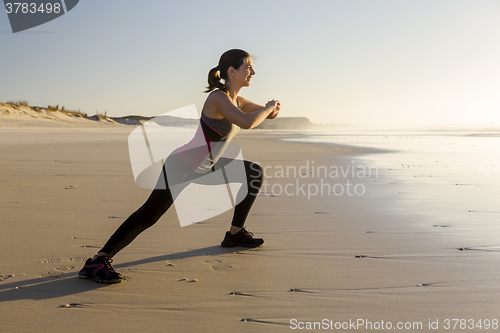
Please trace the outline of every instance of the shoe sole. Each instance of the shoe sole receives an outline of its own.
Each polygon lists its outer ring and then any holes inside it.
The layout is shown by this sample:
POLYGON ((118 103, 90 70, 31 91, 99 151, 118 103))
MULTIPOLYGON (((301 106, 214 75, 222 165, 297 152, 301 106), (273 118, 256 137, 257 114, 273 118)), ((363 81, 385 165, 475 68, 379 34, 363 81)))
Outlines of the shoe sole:
POLYGON ((83 279, 92 279, 96 282, 101 283, 105 283, 109 284, 120 283, 123 281, 123 278, 116 279, 112 280, 102 280, 98 278, 87 275, 83 273, 79 273, 79 275, 78 276, 83 279))
POLYGON ((264 243, 260 244, 248 244, 242 243, 228 242, 224 242, 224 240, 221 244, 222 247, 230 248, 238 246, 250 248, 253 248, 261 246, 264 243))
POLYGON ((98 278, 96 278, 94 276, 93 280, 96 282, 101 283, 111 284, 120 283, 124 280, 121 278, 114 280, 102 280, 98 278))

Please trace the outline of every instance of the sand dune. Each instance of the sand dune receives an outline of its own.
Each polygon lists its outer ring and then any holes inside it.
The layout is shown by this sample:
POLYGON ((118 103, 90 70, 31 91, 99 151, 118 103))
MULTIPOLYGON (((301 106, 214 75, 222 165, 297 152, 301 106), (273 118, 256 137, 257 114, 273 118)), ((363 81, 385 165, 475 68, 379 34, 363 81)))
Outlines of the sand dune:
POLYGON ((0 126, 6 127, 9 126, 51 127, 62 126, 95 126, 104 123, 117 123, 110 118, 104 117, 100 118, 99 121, 94 121, 79 114, 73 114, 60 111, 49 111, 48 108, 32 106, 0 103, 0 126))

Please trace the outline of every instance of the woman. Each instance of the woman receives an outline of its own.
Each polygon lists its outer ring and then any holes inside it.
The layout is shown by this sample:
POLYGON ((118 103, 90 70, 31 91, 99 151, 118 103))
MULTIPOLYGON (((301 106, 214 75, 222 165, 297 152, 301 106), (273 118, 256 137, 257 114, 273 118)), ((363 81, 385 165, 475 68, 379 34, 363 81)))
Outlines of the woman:
MULTIPOLYGON (((242 87, 250 86, 251 78, 255 75, 252 59, 247 52, 237 49, 233 49, 224 53, 219 60, 219 65, 211 70, 208 77, 208 86, 205 92, 210 93, 203 107, 200 123, 207 145, 211 147, 210 143, 229 142, 241 128, 249 129, 257 126, 265 119, 273 119, 277 117, 281 106, 277 100, 270 101, 264 106, 255 104, 238 95, 242 87)), ((123 281, 121 275, 114 270, 111 264, 113 256, 126 246, 143 231, 151 226, 165 213, 175 200, 167 184, 165 189, 154 189, 148 200, 121 225, 104 246, 93 258, 89 258, 79 273, 80 278, 91 278, 97 282, 106 283, 115 283, 123 281)), ((246 247, 256 247, 262 245, 264 241, 260 238, 252 238, 253 234, 244 228, 245 220, 262 184, 262 169, 257 164, 244 160, 247 182, 247 186, 242 193, 238 192, 239 202, 235 207, 234 214, 230 229, 226 233, 221 245, 227 247, 241 246, 246 247)), ((178 169, 180 165, 186 171, 181 182, 186 179, 191 180, 197 177, 196 172, 204 168, 214 171, 230 162, 227 158, 222 158, 223 149, 212 151, 205 158, 205 163, 200 163, 197 170, 193 170, 185 164, 179 155, 171 154, 164 165, 164 170, 170 166, 178 169)))

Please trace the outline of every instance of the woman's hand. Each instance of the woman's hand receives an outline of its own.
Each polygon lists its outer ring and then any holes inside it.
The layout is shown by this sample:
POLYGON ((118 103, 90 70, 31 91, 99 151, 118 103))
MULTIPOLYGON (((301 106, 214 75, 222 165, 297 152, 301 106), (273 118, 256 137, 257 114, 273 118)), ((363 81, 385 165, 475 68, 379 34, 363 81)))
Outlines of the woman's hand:
POLYGON ((266 103, 266 107, 271 106, 275 107, 274 108, 274 110, 270 113, 266 119, 274 119, 278 116, 280 109, 280 104, 278 100, 273 100, 266 103))
POLYGON ((271 107, 276 108, 276 107, 279 103, 279 101, 273 99, 273 100, 267 102, 265 106, 267 109, 267 107, 271 107))

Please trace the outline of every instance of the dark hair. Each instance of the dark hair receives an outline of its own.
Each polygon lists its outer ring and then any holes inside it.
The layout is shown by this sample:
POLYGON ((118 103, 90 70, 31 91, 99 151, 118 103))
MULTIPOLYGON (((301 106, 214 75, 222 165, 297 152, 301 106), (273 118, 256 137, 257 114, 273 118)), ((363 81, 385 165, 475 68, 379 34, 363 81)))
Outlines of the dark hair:
POLYGON ((208 85, 206 93, 210 92, 215 89, 218 88, 224 91, 228 91, 226 87, 221 81, 221 79, 228 80, 227 71, 230 66, 237 69, 241 66, 246 58, 250 57, 250 54, 243 50, 237 49, 231 49, 222 54, 220 58, 218 66, 210 70, 208 77, 208 85))

